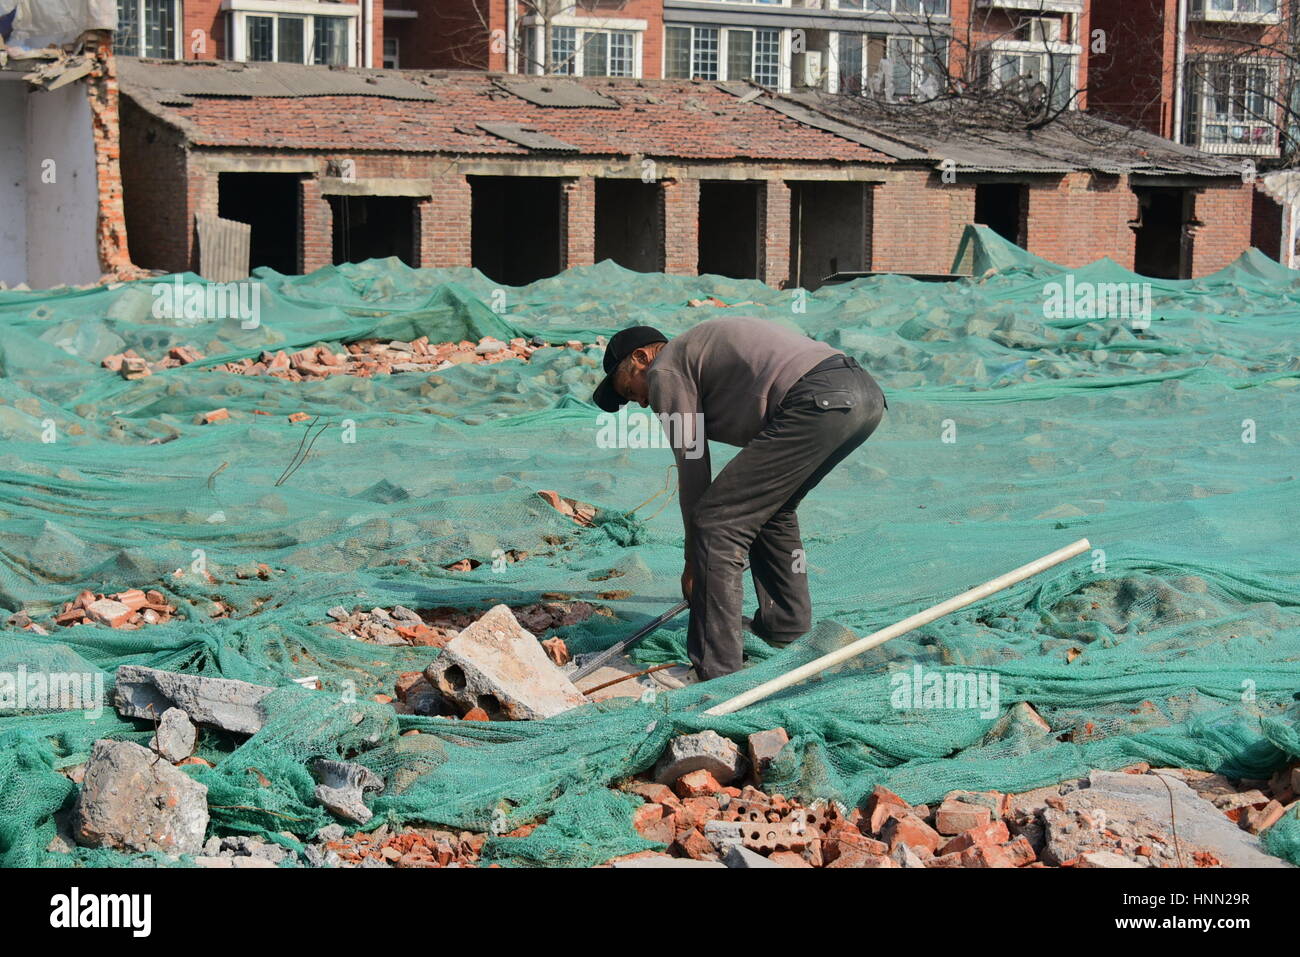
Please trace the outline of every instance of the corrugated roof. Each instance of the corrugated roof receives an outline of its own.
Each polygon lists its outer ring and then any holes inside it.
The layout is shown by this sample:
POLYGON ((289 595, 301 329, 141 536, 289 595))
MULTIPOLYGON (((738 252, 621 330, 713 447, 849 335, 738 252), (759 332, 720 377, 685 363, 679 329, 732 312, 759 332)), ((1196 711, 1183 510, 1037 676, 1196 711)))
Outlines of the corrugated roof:
POLYGON ((710 82, 621 78, 516 78, 474 71, 361 71, 350 81, 349 72, 269 63, 241 69, 121 58, 120 87, 125 98, 182 132, 192 146, 297 150, 362 150, 475 155, 579 154, 618 157, 645 156, 707 161, 782 161, 820 164, 893 162, 888 155, 863 143, 867 136, 847 126, 838 134, 828 131, 835 125, 822 116, 814 125, 765 104, 765 94, 749 100, 710 82), (560 109, 541 106, 535 100, 551 96, 560 109), (377 84, 365 82, 375 74, 388 74, 377 84), (324 75, 311 79, 301 76, 304 70, 324 75))
POLYGON ((524 126, 520 124, 479 122, 478 127, 498 137, 532 150, 577 152, 578 148, 557 138, 544 133, 540 133, 533 127, 524 126))
POLYGON ((1072 111, 1034 132, 970 124, 919 105, 889 116, 867 113, 854 98, 811 91, 771 98, 774 106, 784 100, 875 135, 870 145, 900 160, 926 158, 938 164, 950 160, 957 172, 1062 174, 1081 170, 1109 174, 1238 176, 1240 167, 1227 159, 1172 142, 1143 131, 1129 129, 1084 112, 1072 111), (891 149, 890 142, 897 143, 902 149, 891 149))
POLYGON ((597 91, 573 81, 554 77, 547 78, 498 80, 498 86, 535 105, 552 108, 593 108, 616 109, 620 106, 618 102, 602 95, 597 91))
POLYGON ((181 63, 120 57, 119 76, 122 83, 153 92, 158 102, 176 102, 180 99, 197 96, 248 98, 269 97, 364 96, 404 100, 436 101, 436 95, 426 87, 394 71, 372 70, 350 70, 294 64, 211 61, 181 63))

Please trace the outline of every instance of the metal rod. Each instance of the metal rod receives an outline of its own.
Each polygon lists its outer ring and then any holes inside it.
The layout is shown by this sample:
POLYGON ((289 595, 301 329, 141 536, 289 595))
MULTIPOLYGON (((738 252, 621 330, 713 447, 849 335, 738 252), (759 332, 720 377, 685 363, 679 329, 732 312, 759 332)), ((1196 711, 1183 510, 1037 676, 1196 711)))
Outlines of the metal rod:
POLYGON ((1084 538, 927 609, 871 634, 706 710, 704 715, 717 716, 733 713, 900 635, 926 624, 1030 577, 1090 549, 1090 542, 1084 538))
POLYGON ((582 690, 582 694, 589 695, 595 692, 623 682, 629 680, 645 676, 658 671, 677 666, 680 663, 674 662, 670 662, 651 667, 635 673, 630 673, 588 689, 582 690))
POLYGON ((604 665, 678 615, 688 607, 688 602, 683 600, 639 629, 632 635, 599 654, 568 676, 570 681, 575 683, 604 665))

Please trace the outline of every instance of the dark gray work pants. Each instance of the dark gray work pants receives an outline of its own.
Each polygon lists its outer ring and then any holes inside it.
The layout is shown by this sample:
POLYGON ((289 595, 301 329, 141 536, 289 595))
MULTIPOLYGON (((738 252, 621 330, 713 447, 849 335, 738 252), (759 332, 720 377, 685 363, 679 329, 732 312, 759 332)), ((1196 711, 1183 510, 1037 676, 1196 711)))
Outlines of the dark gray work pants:
POLYGON ((687 652, 702 681, 739 671, 742 664, 742 572, 747 555, 759 604, 751 630, 768 641, 789 642, 811 628, 811 605, 796 509, 806 494, 877 428, 887 403, 875 380, 851 358, 836 355, 818 365, 790 388, 766 427, 719 472, 694 509, 693 534, 694 583, 691 597, 687 652))

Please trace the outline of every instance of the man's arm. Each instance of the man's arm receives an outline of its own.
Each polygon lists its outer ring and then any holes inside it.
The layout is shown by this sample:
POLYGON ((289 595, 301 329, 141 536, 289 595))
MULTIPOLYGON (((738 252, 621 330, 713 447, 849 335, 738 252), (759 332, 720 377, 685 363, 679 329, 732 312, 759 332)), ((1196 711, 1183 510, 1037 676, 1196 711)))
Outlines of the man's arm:
POLYGON ((700 399, 694 382, 668 370, 655 370, 650 377, 650 404, 656 413, 671 418, 661 419, 661 423, 672 444, 679 475, 678 497, 683 520, 686 559, 690 559, 694 533, 692 517, 695 506, 711 482, 711 467, 700 399))

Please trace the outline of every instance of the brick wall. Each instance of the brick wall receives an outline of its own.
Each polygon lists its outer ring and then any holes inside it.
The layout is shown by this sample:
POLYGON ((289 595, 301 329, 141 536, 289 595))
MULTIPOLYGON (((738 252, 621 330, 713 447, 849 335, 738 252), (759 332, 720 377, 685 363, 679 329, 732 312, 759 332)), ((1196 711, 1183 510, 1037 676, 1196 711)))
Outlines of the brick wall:
POLYGON ((132 265, 129 254, 121 163, 120 120, 116 61, 112 54, 111 37, 109 33, 95 33, 86 38, 87 53, 95 59, 95 70, 85 79, 85 91, 89 101, 94 145, 98 200, 97 233, 97 249, 101 270, 119 279, 135 278, 139 271, 132 265))
POLYGON ((562 186, 563 194, 560 233, 567 267, 594 264, 595 228, 595 181, 591 176, 564 181, 562 186))
POLYGON ((925 170, 900 170, 892 174, 891 180, 876 187, 872 197, 873 216, 870 259, 873 269, 919 272, 949 272, 964 226, 974 221, 974 185, 969 183, 942 183, 939 173, 925 170))
POLYGON ((1059 177, 1043 178, 1029 184, 1026 191, 1025 248, 1034 254, 1069 267, 1079 267, 1107 255, 1128 269, 1133 266, 1135 235, 1127 223, 1137 216, 1137 199, 1124 178, 1078 172, 1059 177))
POLYGON ((790 240, 791 190, 783 180, 767 180, 763 186, 760 205, 765 221, 765 227, 760 233, 762 241, 759 255, 760 267, 760 278, 773 287, 784 288, 788 285, 790 277, 791 253, 790 240))
POLYGON ((189 269, 191 260, 191 218, 189 165, 182 137, 170 127, 141 110, 128 98, 119 101, 121 117, 121 176, 123 188, 123 209, 132 261, 141 267, 176 272, 189 269))
POLYGON ((698 223, 699 201, 699 181, 693 179, 663 180, 663 253, 664 271, 671 274, 694 275, 698 273, 698 256, 699 238, 698 223))
POLYGON ((425 267, 471 266, 471 188, 465 176, 448 174, 434 179, 434 193, 431 198, 420 202, 417 207, 420 225, 419 264, 425 267))
POLYGON ((1216 271, 1232 263, 1250 246, 1252 225, 1251 218, 1254 189, 1236 179, 1223 184, 1205 187, 1198 191, 1195 200, 1195 216, 1203 225, 1195 228, 1193 247, 1193 277, 1203 276, 1216 271))
POLYGON ((300 181, 301 219, 299 262, 299 271, 305 273, 333 264, 332 208, 322 194, 319 180, 312 178, 304 178, 300 181))

